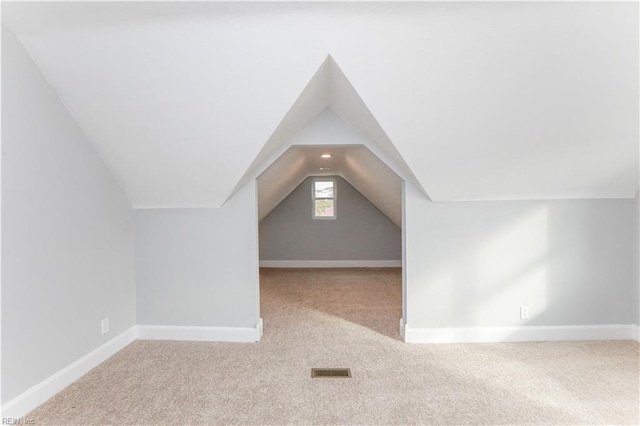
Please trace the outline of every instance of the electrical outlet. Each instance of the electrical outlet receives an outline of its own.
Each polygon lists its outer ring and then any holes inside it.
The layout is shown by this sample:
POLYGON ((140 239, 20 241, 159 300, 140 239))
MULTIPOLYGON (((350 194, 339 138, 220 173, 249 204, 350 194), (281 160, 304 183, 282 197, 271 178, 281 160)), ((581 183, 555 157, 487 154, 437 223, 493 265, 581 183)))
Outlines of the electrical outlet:
POLYGON ((521 306, 520 309, 520 317, 522 320, 529 319, 529 307, 527 306, 521 306))
POLYGON ((101 329, 102 335, 103 335, 109 332, 109 319, 108 317, 101 320, 101 329))

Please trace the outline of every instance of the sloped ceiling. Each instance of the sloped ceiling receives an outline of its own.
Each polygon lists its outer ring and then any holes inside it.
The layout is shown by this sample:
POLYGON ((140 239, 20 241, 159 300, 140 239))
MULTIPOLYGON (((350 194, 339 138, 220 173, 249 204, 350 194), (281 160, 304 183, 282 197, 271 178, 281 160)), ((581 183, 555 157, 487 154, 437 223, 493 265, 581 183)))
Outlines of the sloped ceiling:
POLYGON ((345 144, 354 144, 347 135, 359 140, 382 155, 388 163, 415 185, 424 191, 422 186, 377 121, 334 60, 329 55, 327 57, 257 156, 236 187, 236 190, 270 163, 276 154, 292 144, 292 137, 323 109, 323 120, 317 120, 311 128, 317 128, 315 134, 309 132, 303 137, 298 137, 297 143, 306 144, 337 144, 336 138, 343 140, 345 144), (355 126, 357 130, 348 128, 346 123, 336 123, 334 118, 336 111, 345 120, 355 126), (328 131, 335 134, 324 134, 328 131))
POLYGON ((633 197, 638 189, 638 4, 634 2, 400 3, 84 2, 2 3, 2 23, 18 36, 121 184, 135 207, 221 206, 238 184, 279 154, 278 150, 326 105, 366 135, 398 169, 404 168, 434 201, 507 199, 633 197), (347 78, 331 78, 337 68, 347 78), (319 84, 308 85, 318 75, 319 84))
POLYGON ((365 147, 361 145, 354 146, 330 146, 322 147, 292 146, 267 169, 258 179, 259 201, 259 221, 265 217, 308 176, 341 176, 353 186, 398 227, 402 228, 401 180, 397 175, 365 147), (331 159, 326 160, 319 157, 323 153, 332 153, 331 159), (321 168, 330 167, 329 171, 320 171, 321 168))
POLYGON ((259 221, 265 217, 308 176, 339 175, 346 180, 393 222, 400 228, 402 224, 402 215, 401 184, 403 179, 369 149, 373 144, 365 135, 335 114, 330 108, 326 108, 310 121, 308 125, 291 138, 289 148, 263 171, 258 178, 258 207, 259 221), (331 154, 331 158, 321 158, 321 154, 331 154))

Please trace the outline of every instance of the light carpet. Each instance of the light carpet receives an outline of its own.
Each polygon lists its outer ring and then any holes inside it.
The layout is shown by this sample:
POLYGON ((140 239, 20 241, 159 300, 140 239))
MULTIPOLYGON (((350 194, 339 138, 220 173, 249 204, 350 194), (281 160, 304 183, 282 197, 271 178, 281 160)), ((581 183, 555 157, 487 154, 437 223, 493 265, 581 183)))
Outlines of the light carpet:
POLYGON ((397 323, 401 315, 401 274, 399 269, 287 270, 267 269, 261 271, 261 314, 264 320, 264 336, 260 343, 227 343, 136 341, 27 416, 38 424, 423 424, 629 424, 639 423, 639 344, 633 341, 419 345, 400 342, 397 323), (354 377, 350 379, 311 379, 311 367, 349 367, 354 377))

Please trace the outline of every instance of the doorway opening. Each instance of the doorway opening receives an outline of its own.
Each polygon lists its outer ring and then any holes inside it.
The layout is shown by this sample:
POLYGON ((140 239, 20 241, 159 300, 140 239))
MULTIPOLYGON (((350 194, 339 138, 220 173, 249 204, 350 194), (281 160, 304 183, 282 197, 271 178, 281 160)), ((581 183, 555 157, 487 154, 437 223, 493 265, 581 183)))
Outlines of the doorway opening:
POLYGON ((355 331, 353 326, 363 332, 400 340, 398 320, 404 318, 403 215, 404 180, 364 145, 332 145, 312 146, 292 145, 257 177, 260 277, 260 310, 264 325, 263 339, 278 335, 283 336, 317 327, 355 331))

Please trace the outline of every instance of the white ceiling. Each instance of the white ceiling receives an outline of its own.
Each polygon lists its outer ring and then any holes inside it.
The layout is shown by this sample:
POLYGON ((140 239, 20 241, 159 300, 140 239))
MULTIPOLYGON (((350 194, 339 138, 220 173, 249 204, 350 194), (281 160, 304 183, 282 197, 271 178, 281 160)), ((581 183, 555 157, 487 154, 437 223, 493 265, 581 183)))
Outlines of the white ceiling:
POLYGON ((321 175, 339 175, 351 184, 398 227, 402 226, 401 178, 394 170, 418 187, 422 187, 358 94, 331 56, 327 56, 256 157, 236 186, 234 192, 258 175, 258 215, 260 221, 265 217, 308 176, 321 175), (320 159, 322 153, 333 155, 330 159, 320 159), (337 115, 336 111, 342 111, 349 119, 337 115), (373 152, 379 153, 379 159, 373 152), (329 167, 327 171, 319 169, 329 167))
POLYGON ((326 108, 315 117, 289 140, 288 149, 267 167, 258 177, 258 207, 259 221, 265 217, 308 176, 329 175, 338 175, 344 178, 394 223, 400 228, 402 224, 402 211, 401 186, 403 179, 380 158, 369 149, 376 149, 374 144, 362 133, 336 115, 330 108, 326 108), (321 154, 331 154, 331 158, 325 159, 320 157, 321 154), (320 170, 328 166, 329 170, 320 170))
POLYGON ((352 146, 325 146, 321 147, 307 146, 292 146, 266 170, 258 177, 259 205, 259 221, 265 217, 290 193, 308 176, 332 176, 337 175, 344 178, 394 223, 401 228, 402 224, 401 199, 401 179, 379 159, 365 147, 361 145, 352 146), (329 159, 323 159, 319 156, 324 153, 329 153, 333 156, 329 159), (321 168, 330 167, 329 171, 322 171, 321 168))
POLYGON ((363 3, 89 2, 2 3, 2 22, 20 39, 126 191, 134 207, 221 206, 241 180, 248 179, 285 150, 289 140, 326 106, 363 133, 402 177, 425 190, 434 201, 505 199, 632 197, 638 189, 638 4, 634 2, 363 3))

